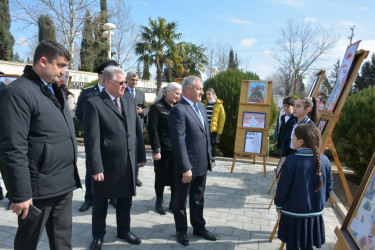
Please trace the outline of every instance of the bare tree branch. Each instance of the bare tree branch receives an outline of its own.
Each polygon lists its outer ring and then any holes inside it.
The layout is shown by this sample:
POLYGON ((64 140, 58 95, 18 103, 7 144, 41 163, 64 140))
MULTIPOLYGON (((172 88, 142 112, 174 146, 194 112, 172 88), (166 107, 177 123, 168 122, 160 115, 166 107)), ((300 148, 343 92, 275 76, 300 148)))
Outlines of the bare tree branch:
POLYGON ((333 48, 338 38, 334 35, 332 31, 323 28, 319 26, 314 26, 310 23, 303 22, 300 24, 296 24, 293 20, 289 20, 286 26, 280 30, 280 37, 277 43, 281 52, 275 51, 274 58, 280 63, 279 68, 279 72, 284 78, 283 82, 285 91, 285 95, 294 94, 298 94, 301 89, 302 81, 303 76, 316 61, 323 55, 333 48))

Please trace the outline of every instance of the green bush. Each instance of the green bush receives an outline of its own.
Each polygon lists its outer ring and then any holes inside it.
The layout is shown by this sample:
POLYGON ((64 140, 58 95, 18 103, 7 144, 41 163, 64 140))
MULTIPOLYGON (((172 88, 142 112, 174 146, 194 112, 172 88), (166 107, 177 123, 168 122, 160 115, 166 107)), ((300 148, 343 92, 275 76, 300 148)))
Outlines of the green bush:
POLYGON ((375 131, 374 127, 375 121, 375 87, 364 89, 348 98, 343 108, 341 117, 340 118, 334 129, 332 137, 340 159, 350 168, 355 171, 358 176, 362 177, 366 170, 374 152, 375 136, 375 131))
POLYGON ((219 99, 222 99, 226 115, 226 120, 223 133, 220 138, 221 142, 218 146, 219 150, 223 153, 224 156, 231 157, 234 155, 235 136, 236 136, 237 120, 239 101, 242 80, 259 80, 259 76, 254 73, 250 72, 242 72, 238 70, 227 70, 216 75, 216 76, 205 81, 204 86, 204 90, 210 88, 214 88, 219 99))

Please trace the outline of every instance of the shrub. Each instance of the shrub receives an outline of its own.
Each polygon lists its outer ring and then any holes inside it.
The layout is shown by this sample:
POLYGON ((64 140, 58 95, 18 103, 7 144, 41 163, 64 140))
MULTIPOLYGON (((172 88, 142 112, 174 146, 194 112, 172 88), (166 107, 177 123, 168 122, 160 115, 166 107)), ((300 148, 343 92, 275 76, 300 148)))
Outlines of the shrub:
POLYGON ((375 131, 374 127, 375 121, 375 87, 364 89, 353 95, 348 98, 343 108, 341 117, 334 129, 332 137, 341 160, 346 163, 347 166, 356 172, 361 178, 365 172, 374 152, 375 136, 375 131))
POLYGON ((259 80, 259 76, 254 73, 250 72, 242 72, 238 70, 227 70, 216 75, 216 76, 205 81, 204 86, 204 90, 210 88, 214 88, 219 99, 223 99, 223 104, 226 114, 226 120, 224 128, 223 133, 220 138, 221 142, 218 146, 219 150, 223 153, 224 156, 231 157, 234 155, 235 136, 236 136, 237 120, 239 101, 242 80, 259 80))

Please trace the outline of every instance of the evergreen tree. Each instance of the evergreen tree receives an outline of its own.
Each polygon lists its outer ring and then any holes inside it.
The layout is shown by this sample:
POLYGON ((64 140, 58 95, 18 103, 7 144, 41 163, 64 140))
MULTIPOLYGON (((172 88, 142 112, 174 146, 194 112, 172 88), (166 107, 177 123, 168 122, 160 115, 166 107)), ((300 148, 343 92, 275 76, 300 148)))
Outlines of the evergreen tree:
POLYGON ((86 12, 85 18, 85 22, 82 34, 82 38, 80 54, 81 65, 80 66, 80 70, 85 71, 92 72, 94 68, 94 48, 93 46, 94 42, 93 31, 94 29, 91 17, 91 16, 88 9, 86 12))
POLYGON ((148 60, 145 58, 143 62, 143 68, 142 79, 145 80, 150 80, 150 77, 149 64, 148 60))
POLYGON ((228 69, 236 69, 234 54, 233 50, 231 47, 229 54, 228 69))
POLYGON ((94 44, 95 52, 94 67, 95 67, 108 60, 108 44, 107 39, 102 37, 102 33, 104 32, 103 25, 108 22, 108 16, 107 1, 105 0, 100 0, 100 9, 101 7, 100 15, 95 19, 94 23, 95 29, 94 27, 95 40, 94 44))
POLYGON ((333 88, 333 86, 330 81, 327 77, 326 75, 325 75, 322 81, 320 90, 319 92, 321 96, 320 100, 327 100, 333 88))
POLYGON ((235 55, 235 62, 234 66, 235 64, 235 69, 238 69, 239 67, 239 61, 237 56, 237 52, 235 55))
POLYGON ((163 77, 163 81, 166 82, 172 82, 174 81, 173 72, 172 68, 169 66, 168 66, 164 68, 163 77))
POLYGON ((43 40, 48 40, 55 41, 56 43, 55 27, 53 22, 51 18, 47 15, 40 15, 38 19, 38 24, 39 32, 38 41, 40 42, 43 40))
POLYGON ((375 53, 373 53, 370 60, 365 62, 361 68, 361 72, 357 75, 357 77, 355 81, 355 91, 357 92, 363 89, 374 86, 375 84, 375 53))
POLYGON ((11 20, 9 10, 9 0, 0 0, 0 53, 0 60, 11 60, 13 53, 13 46, 15 41, 12 35, 9 30, 11 25, 11 20))

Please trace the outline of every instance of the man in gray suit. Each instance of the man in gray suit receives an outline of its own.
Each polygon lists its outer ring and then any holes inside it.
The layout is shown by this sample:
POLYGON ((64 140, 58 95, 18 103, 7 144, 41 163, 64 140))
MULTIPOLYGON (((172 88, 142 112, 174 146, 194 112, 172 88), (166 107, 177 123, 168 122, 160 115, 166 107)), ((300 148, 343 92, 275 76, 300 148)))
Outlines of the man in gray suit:
POLYGON ((212 241, 216 241, 217 237, 206 230, 205 225, 206 223, 203 217, 204 201, 204 193, 206 182, 207 170, 211 170, 211 165, 210 134, 206 111, 201 100, 203 93, 203 88, 201 79, 196 76, 188 76, 183 80, 182 87, 183 96, 180 102, 171 109, 168 122, 172 146, 175 181, 175 192, 174 215, 177 238, 178 242, 185 246, 189 245, 187 234, 186 200, 189 195, 190 215, 190 221, 193 228, 193 234, 200 236, 212 241))
MULTIPOLYGON (((138 74, 134 72, 128 72, 126 76, 126 83, 127 87, 125 91, 127 95, 128 94, 134 98, 136 105, 138 115, 140 119, 140 123, 142 128, 144 127, 145 121, 146 118, 149 111, 149 108, 145 100, 145 94, 142 90, 136 89, 138 82, 138 74)), ((137 166, 136 173, 136 185, 140 187, 142 184, 138 177, 139 172, 139 168, 137 166)))
POLYGON ((92 187, 92 191, 94 198, 92 213, 92 229, 93 241, 91 245, 91 249, 100 249, 106 232, 106 225, 105 221, 108 207, 108 198, 117 198, 116 214, 117 228, 117 237, 125 240, 132 244, 140 244, 141 240, 130 231, 130 212, 132 201, 136 189, 135 182, 136 178, 135 173, 135 168, 137 164, 137 158, 142 168, 145 164, 146 159, 142 131, 139 123, 134 100, 128 95, 124 95, 125 87, 125 75, 122 69, 114 66, 106 67, 103 73, 103 81, 105 85, 105 89, 97 96, 89 98, 84 105, 83 121, 85 146, 87 157, 87 167, 93 178, 92 187), (138 137, 138 143, 135 142, 138 137))

